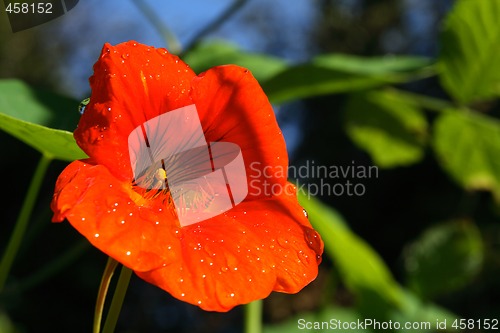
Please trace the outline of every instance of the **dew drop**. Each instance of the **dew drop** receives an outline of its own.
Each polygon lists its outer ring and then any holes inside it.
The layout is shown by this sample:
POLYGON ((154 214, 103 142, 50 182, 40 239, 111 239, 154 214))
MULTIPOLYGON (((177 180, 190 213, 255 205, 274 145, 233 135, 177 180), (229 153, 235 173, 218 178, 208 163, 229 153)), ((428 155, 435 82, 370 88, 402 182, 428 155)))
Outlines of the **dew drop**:
POLYGON ((84 217, 82 217, 81 220, 84 221, 87 219, 84 217))
POLYGON ((198 304, 202 304, 202 301, 200 300, 196 303, 198 304))
POLYGON ((128 257, 131 253, 131 251, 127 251, 126 254, 128 257))
POLYGON ((97 233, 94 235, 97 239, 99 237, 99 233, 97 233))
POLYGON ((181 293, 181 297, 184 297, 185 295, 185 293, 181 293))
POLYGON ((231 292, 230 297, 234 297, 235 295, 236 294, 232 293, 231 292))
POLYGON ((308 218, 308 214, 306 210, 304 209, 303 208, 303 213, 306 218, 308 218))
POLYGON ((223 272, 227 272, 228 271, 228 267, 222 267, 221 270, 223 272))
POLYGON ((123 220, 119 223, 124 224, 125 224, 125 221, 123 220))

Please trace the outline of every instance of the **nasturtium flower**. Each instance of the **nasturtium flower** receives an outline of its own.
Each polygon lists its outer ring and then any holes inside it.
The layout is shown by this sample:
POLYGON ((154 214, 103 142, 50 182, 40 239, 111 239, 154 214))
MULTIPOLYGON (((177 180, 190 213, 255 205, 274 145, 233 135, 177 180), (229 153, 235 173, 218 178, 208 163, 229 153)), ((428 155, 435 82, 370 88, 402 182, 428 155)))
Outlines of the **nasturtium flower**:
MULTIPOLYGON (((256 80, 248 70, 234 65, 218 66, 196 75, 189 66, 163 48, 156 48, 130 41, 114 46, 105 43, 90 80, 91 94, 74 134, 77 143, 90 158, 71 162, 58 178, 51 206, 54 222, 68 221, 97 248, 131 269, 141 278, 181 300, 211 311, 227 311, 235 306, 267 297, 272 291, 296 293, 316 278, 323 249, 322 239, 309 223, 307 215, 298 202, 295 187, 287 181, 288 160, 285 143, 268 99, 256 80), (195 105, 206 142, 227 142, 236 144, 241 150, 248 191, 243 201, 225 212, 197 223, 181 225, 169 188, 144 188, 138 185, 130 159, 129 136, 133 131, 155 117, 191 105, 195 105)), ((169 174, 156 165, 148 172, 152 183, 165 177, 168 184, 169 174)))

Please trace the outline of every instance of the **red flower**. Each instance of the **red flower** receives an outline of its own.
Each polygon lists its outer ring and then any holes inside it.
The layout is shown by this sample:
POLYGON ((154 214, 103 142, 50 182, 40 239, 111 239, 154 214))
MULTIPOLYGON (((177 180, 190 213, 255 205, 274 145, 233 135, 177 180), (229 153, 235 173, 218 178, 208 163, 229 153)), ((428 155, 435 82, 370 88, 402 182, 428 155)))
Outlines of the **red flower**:
MULTIPOLYGON (((53 221, 59 222, 66 219, 96 247, 134 271, 141 278, 163 289, 179 299, 197 305, 206 310, 226 311, 237 305, 266 297, 273 291, 295 293, 316 278, 323 247, 320 236, 313 230, 297 200, 294 186, 287 182, 286 170, 288 163, 284 139, 275 119, 271 105, 257 82, 248 70, 232 65, 215 67, 197 76, 187 65, 166 50, 149 47, 132 41, 114 46, 105 44, 90 81, 92 92, 90 100, 74 134, 77 143, 89 156, 87 160, 74 161, 62 172, 57 181, 51 207, 54 212, 53 221), (129 135, 146 121, 188 105, 195 105, 206 142, 229 142, 240 146, 249 191, 243 202, 217 216, 189 225, 181 225, 169 188, 144 188, 138 185, 131 162, 129 135)), ((148 171, 152 183, 165 176, 168 184, 169 174, 156 166, 148 171)))

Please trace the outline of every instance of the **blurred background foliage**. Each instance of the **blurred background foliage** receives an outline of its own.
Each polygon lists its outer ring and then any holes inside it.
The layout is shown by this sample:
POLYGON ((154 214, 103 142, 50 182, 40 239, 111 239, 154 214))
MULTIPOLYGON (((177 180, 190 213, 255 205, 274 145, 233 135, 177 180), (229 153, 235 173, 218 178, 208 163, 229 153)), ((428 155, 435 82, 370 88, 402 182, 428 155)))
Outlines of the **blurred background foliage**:
MULTIPOLYGON (((325 179, 297 176, 293 180, 308 189, 347 182, 363 184, 364 195, 321 193, 312 198, 302 191, 299 198, 325 242, 325 253, 318 278, 297 295, 273 294, 264 301, 265 332, 296 332, 298 318, 323 321, 367 318, 398 321, 431 321, 448 319, 448 329, 455 318, 499 318, 500 308, 500 157, 500 130, 498 100, 500 93, 500 3, 496 0, 419 1, 413 0, 321 0, 264 2, 260 0, 165 3, 138 1, 81 1, 73 11, 45 25, 13 34, 4 12, 0 21, 0 118, 4 199, 0 238, 0 251, 8 241, 41 152, 52 161, 43 182, 26 235, 4 290, 0 294, 0 332, 89 332, 99 280, 107 258, 85 242, 67 223, 50 224, 49 204, 56 177, 69 161, 82 156, 70 136, 78 120, 77 106, 89 93, 87 80, 104 41, 116 43, 132 39, 156 46, 180 46, 180 56, 198 72, 219 64, 233 63, 250 68, 272 101, 287 142, 292 166, 316 165, 335 166, 378 166, 378 172, 370 178, 345 177, 325 179), (169 29, 178 37, 177 42, 168 36, 169 29)), ((240 307, 226 314, 208 313, 177 300, 138 279, 132 280, 119 324, 118 332, 239 332, 242 328, 240 307)))

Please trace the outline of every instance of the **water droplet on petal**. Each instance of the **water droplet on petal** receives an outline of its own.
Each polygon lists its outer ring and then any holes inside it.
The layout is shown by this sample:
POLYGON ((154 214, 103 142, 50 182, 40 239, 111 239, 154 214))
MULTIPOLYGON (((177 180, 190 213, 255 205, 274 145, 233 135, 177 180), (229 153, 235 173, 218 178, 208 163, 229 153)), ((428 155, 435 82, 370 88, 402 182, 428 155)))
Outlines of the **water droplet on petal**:
POLYGON ((97 233, 94 235, 97 239, 99 237, 99 233, 97 233))
POLYGON ((308 214, 306 210, 304 209, 303 208, 303 213, 306 218, 308 218, 308 214))
POLYGON ((127 251, 126 254, 127 256, 131 255, 131 251, 127 251))

